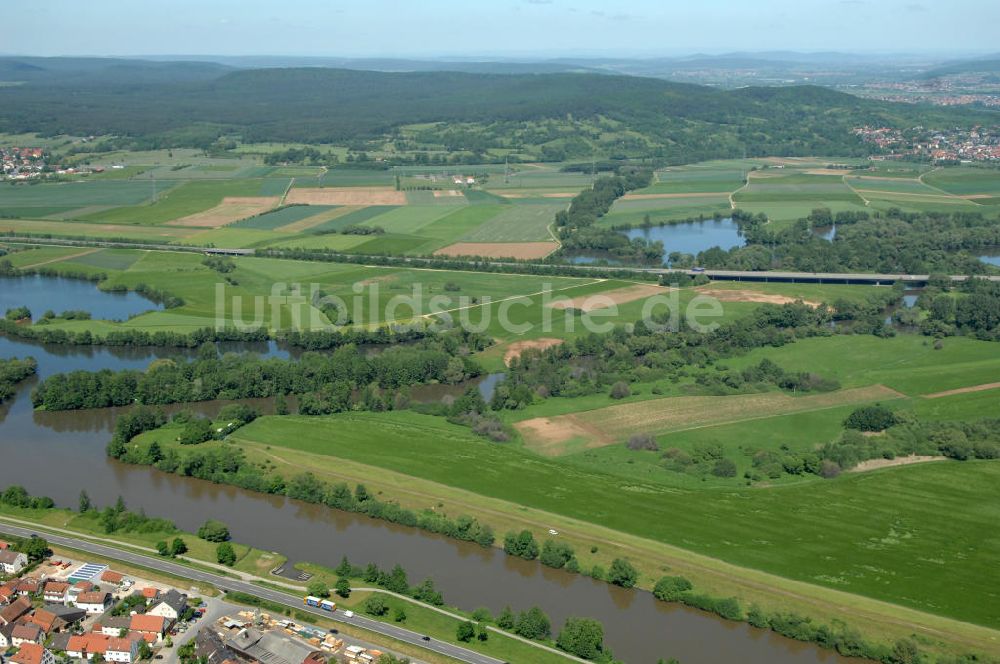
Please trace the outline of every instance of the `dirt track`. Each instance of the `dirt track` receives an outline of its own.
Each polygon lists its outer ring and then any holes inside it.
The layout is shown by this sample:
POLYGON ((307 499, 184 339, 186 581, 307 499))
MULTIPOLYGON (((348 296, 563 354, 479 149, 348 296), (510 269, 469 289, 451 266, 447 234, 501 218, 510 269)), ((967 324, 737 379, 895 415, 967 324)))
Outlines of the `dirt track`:
POLYGON ((549 305, 554 309, 576 309, 586 312, 602 309, 669 292, 669 288, 648 284, 637 284, 637 285, 596 294, 569 299, 558 300, 549 305))
POLYGON ((923 395, 924 398, 933 399, 955 395, 990 390, 1000 388, 1000 381, 991 383, 976 385, 923 395))
POLYGON ((898 457, 891 459, 871 459, 860 463, 848 472, 862 472, 874 470, 882 468, 902 466, 933 461, 947 460, 945 456, 931 456, 909 455, 911 456, 898 457))

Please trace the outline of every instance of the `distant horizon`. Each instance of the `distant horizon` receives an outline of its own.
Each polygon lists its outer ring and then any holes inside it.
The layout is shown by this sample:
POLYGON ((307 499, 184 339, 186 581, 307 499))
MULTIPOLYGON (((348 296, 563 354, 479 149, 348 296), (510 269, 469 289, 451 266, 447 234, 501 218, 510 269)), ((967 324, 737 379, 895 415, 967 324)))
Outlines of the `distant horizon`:
POLYGON ((650 53, 627 53, 615 51, 597 52, 479 53, 446 53, 434 54, 400 53, 357 54, 335 53, 289 53, 267 52, 225 53, 183 53, 179 52, 145 53, 62 53, 0 52, 0 58, 83 58, 153 60, 198 60, 267 58, 365 60, 395 60, 474 63, 486 62, 539 63, 563 60, 680 60, 684 59, 767 56, 772 60, 781 55, 806 57, 829 56, 881 59, 906 58, 1000 59, 1000 52, 992 50, 852 51, 771 49, 756 51, 685 51, 650 53))
POLYGON ((286 0, 278 7, 265 0, 174 0, 169 3, 137 3, 130 0, 94 0, 90 3, 52 0, 42 3, 3 3, 0 7, 0 23, 6 26, 4 51, 39 56, 138 57, 151 54, 211 53, 221 57, 244 57, 273 52, 283 57, 387 57, 413 59, 452 57, 620 57, 624 58, 675 57, 679 54, 788 51, 875 54, 983 54, 997 51, 995 29, 1000 23, 1000 4, 992 0, 954 0, 947 4, 913 0, 765 0, 750 4, 733 0, 704 0, 699 3, 664 3, 653 0, 634 0, 625 7, 595 0, 513 0, 497 5, 457 5, 441 0, 412 3, 401 0, 372 0, 362 3, 321 0, 286 0))

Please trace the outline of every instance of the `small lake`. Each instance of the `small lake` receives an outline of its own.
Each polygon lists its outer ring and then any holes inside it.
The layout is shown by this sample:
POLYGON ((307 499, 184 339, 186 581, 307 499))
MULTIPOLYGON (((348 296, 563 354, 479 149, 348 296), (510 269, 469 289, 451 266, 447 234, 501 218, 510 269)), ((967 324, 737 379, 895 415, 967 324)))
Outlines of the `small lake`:
POLYGON ((979 256, 979 260, 987 264, 995 266, 1000 267, 1000 253, 995 254, 979 256))
MULTIPOLYGON (((718 220, 711 219, 702 221, 666 224, 667 225, 634 228, 621 232, 630 239, 641 238, 649 242, 662 242, 664 247, 662 262, 667 264, 667 256, 673 252, 696 255, 700 252, 716 247, 726 250, 745 245, 745 241, 740 232, 739 225, 729 217, 718 220)), ((596 264, 618 265, 622 262, 611 255, 597 252, 569 257, 570 262, 583 265, 596 264)))
POLYGON ((19 277, 0 277, 0 316, 9 309, 26 306, 30 309, 36 322, 48 309, 58 314, 70 310, 84 310, 89 312, 93 319, 126 320, 130 317, 150 310, 161 309, 161 305, 155 303, 134 292, 113 293, 103 292, 92 282, 66 278, 35 275, 19 277))

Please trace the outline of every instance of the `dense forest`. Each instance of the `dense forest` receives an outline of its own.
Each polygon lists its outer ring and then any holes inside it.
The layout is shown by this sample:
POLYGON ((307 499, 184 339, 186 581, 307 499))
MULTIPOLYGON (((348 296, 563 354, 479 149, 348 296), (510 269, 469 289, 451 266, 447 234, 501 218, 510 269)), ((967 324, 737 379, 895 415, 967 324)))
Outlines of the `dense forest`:
MULTIPOLYGON (((461 142, 479 141, 472 149, 510 147, 511 124, 548 120, 574 128, 585 120, 599 136, 602 121, 637 135, 622 155, 674 161, 745 155, 861 154, 868 150, 849 131, 860 124, 885 124, 894 126, 971 124, 994 121, 994 114, 951 109, 947 111, 866 100, 819 87, 751 88, 727 91, 648 78, 580 73, 498 74, 447 72, 391 73, 320 68, 232 70, 207 63, 151 63, 112 60, 20 59, 0 58, 0 80, 19 84, 0 86, 0 131, 13 133, 36 131, 46 134, 115 135, 141 147, 192 145, 206 148, 222 137, 238 136, 245 141, 348 142, 395 135, 400 125, 445 122, 440 131, 455 131, 463 122, 461 142)), ((456 144, 455 136, 437 134, 427 139, 456 144)), ((552 159, 577 156, 578 150, 563 151, 552 159)), ((520 139, 542 143, 550 140, 543 135, 520 139)), ((591 157, 591 141, 579 146, 591 157)))

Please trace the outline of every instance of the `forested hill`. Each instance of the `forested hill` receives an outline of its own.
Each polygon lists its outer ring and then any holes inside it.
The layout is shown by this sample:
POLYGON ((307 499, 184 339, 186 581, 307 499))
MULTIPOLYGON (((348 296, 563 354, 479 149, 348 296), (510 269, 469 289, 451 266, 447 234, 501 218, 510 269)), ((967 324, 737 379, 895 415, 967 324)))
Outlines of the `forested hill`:
POLYGON ((606 118, 642 136, 627 148, 631 156, 679 155, 706 156, 781 154, 856 154, 863 149, 850 134, 850 128, 865 123, 932 126, 995 122, 994 115, 952 109, 942 110, 866 100, 818 87, 750 88, 728 91, 649 78, 579 73, 497 74, 446 72, 391 73, 323 68, 232 69, 205 63, 147 63, 119 60, 102 69, 90 61, 85 76, 66 76, 71 63, 59 62, 55 71, 45 63, 0 59, 0 79, 18 83, 0 86, 0 131, 132 136, 147 144, 201 145, 225 134, 237 134, 247 141, 296 141, 317 143, 349 141, 388 134, 399 125, 443 121, 473 125, 486 133, 487 142, 502 143, 510 130, 503 123, 546 120, 562 123, 606 118))

